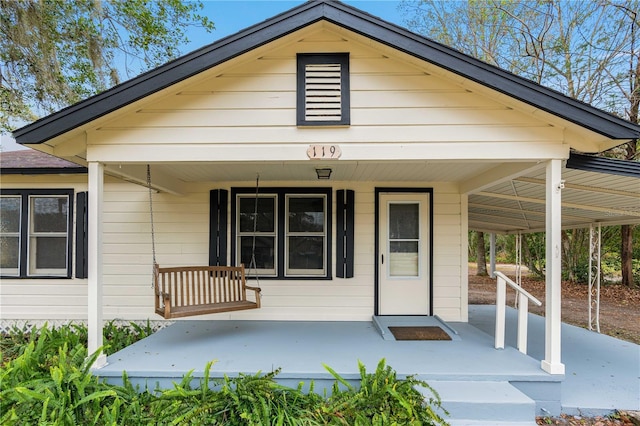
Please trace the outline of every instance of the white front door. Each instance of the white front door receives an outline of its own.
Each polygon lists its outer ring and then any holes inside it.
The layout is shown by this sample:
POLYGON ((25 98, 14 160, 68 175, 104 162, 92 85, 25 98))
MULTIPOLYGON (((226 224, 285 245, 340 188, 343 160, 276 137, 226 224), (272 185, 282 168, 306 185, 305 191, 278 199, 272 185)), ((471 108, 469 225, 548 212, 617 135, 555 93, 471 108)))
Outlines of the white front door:
POLYGON ((429 228, 429 193, 380 193, 379 211, 378 296, 378 315, 429 315, 429 302, 430 280, 429 228))

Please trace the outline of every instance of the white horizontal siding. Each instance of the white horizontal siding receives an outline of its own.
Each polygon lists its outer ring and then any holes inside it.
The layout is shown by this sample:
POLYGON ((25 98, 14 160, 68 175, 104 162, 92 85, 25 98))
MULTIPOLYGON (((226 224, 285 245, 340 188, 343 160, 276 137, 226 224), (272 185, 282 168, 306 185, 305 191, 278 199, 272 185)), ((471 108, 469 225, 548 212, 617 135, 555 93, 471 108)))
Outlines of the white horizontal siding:
MULTIPOLYGON (((335 188, 347 188, 355 190, 356 205, 355 210, 355 277, 350 279, 314 280, 260 280, 263 309, 219 315, 215 318, 299 319, 304 320, 369 320, 374 311, 374 189, 375 183, 334 182, 335 188)), ((105 185, 105 223, 103 240, 104 296, 104 319, 158 319, 153 312, 153 290, 151 286, 151 264, 152 260, 147 191, 142 187, 127 183, 109 181, 105 185)), ((154 194, 154 209, 165 213, 154 214, 157 257, 161 266, 172 266, 206 264, 208 260, 208 234, 209 186, 199 187, 197 191, 180 197, 163 194, 154 194)), ((461 264, 459 253, 467 248, 461 246, 461 231, 454 224, 461 221, 460 196, 455 193, 456 185, 434 184, 434 312, 447 320, 460 320, 464 295, 461 287, 461 264)), ((3 280, 0 286, 2 319, 86 319, 86 280, 67 280, 3 280)), ((285 182, 265 182, 264 186, 285 186, 285 182)), ((248 186, 229 183, 214 188, 228 188, 234 186, 248 186)), ((335 238, 335 198, 332 217, 335 238)), ((335 240, 332 254, 335 262, 335 240)))
MULTIPOLYGON (((2 278, 0 282, 0 320, 22 319, 26 320, 43 319, 85 319, 87 314, 87 279, 44 279, 32 278, 24 279, 2 278)), ((75 194, 87 190, 87 184, 86 175, 2 175, 2 189, 74 189, 74 197, 72 201, 74 207, 72 233, 71 237, 73 242, 75 237, 75 194)), ((72 273, 75 277, 75 244, 73 244, 71 261, 73 266, 72 273)))
MULTIPOLYGON (((421 67, 406 62, 400 53, 397 57, 382 54, 373 46, 361 44, 355 35, 333 33, 325 30, 314 34, 299 35, 292 39, 266 47, 255 58, 216 67, 146 100, 138 101, 112 118, 107 118, 95 129, 88 131, 87 138, 91 146, 111 146, 117 149, 139 146, 143 149, 157 147, 153 152, 159 158, 165 155, 168 162, 174 158, 168 146, 182 145, 185 149, 202 145, 274 145, 281 153, 284 146, 304 145, 312 143, 332 143, 339 140, 342 145, 389 143, 388 150, 401 143, 422 143, 525 144, 542 142, 558 145, 565 141, 565 132, 527 111, 520 111, 468 89, 458 78, 446 78, 431 71, 432 66, 427 64, 421 67), (296 53, 327 52, 350 52, 351 125, 343 128, 327 128, 317 131, 296 127, 296 53)), ((457 150, 452 146, 449 158, 456 159, 457 150)), ((430 151, 423 151, 419 154, 428 157, 430 151)), ((97 156, 104 155, 102 151, 94 150, 97 156)))

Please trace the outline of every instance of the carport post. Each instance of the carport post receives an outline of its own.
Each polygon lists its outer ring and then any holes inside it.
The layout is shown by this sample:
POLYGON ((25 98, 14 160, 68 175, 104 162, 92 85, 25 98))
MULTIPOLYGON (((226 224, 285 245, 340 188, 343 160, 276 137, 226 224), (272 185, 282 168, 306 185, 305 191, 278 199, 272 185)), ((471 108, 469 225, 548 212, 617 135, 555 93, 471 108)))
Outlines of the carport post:
POLYGON ((561 361, 561 192, 564 185, 562 178, 562 160, 555 159, 549 161, 546 167, 546 296, 545 319, 545 359, 541 362, 542 369, 551 374, 565 374, 565 368, 561 361))
MULTIPOLYGON (((104 178, 104 165, 97 162, 88 162, 88 289, 88 298, 87 302, 88 314, 88 355, 95 353, 103 344, 103 324, 102 301, 103 286, 102 265, 102 233, 103 227, 102 223, 104 178)), ((106 365, 106 355, 101 353, 92 367, 97 368, 106 365)))
POLYGON ((490 233, 490 277, 495 280, 496 264, 496 234, 494 233, 490 233))

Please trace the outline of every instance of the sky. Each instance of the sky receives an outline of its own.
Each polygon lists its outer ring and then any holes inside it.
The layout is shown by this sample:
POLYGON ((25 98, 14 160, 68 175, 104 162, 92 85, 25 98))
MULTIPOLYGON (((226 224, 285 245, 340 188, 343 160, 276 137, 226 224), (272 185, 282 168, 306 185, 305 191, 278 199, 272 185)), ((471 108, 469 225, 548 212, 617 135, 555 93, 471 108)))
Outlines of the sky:
MULTIPOLYGON (((195 28, 190 29, 188 35, 190 43, 182 48, 182 52, 185 54, 253 25, 259 23, 276 15, 304 3, 304 1, 276 0, 254 0, 250 1, 238 0, 202 0, 204 7, 200 13, 213 21, 216 29, 211 33, 195 28)), ((400 0, 347 0, 343 2, 380 18, 398 25, 403 25, 403 18, 398 8, 400 4, 400 0)), ((22 148, 8 135, 0 135, 1 151, 9 151, 22 148)))

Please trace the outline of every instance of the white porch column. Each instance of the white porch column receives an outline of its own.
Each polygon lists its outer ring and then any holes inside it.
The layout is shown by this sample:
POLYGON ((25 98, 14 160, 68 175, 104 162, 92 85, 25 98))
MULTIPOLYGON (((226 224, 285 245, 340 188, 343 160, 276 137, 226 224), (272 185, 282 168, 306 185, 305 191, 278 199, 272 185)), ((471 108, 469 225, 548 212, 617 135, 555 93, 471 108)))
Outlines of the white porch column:
POLYGON ((496 234, 494 233, 490 233, 490 272, 489 274, 491 278, 495 279, 496 265, 496 234))
POLYGON ((565 370, 564 366, 561 362, 561 192, 563 185, 561 173, 562 165, 561 160, 550 160, 546 167, 546 292, 545 325, 545 359, 541 362, 542 369, 551 374, 564 374, 565 370))
MULTIPOLYGON (((103 345, 103 318, 102 295, 103 291, 102 252, 102 244, 103 224, 102 220, 103 206, 104 174, 104 165, 97 162, 88 162, 88 289, 88 352, 90 356, 103 345)), ((106 356, 103 352, 97 359, 93 367, 98 368, 106 365, 106 356)))

